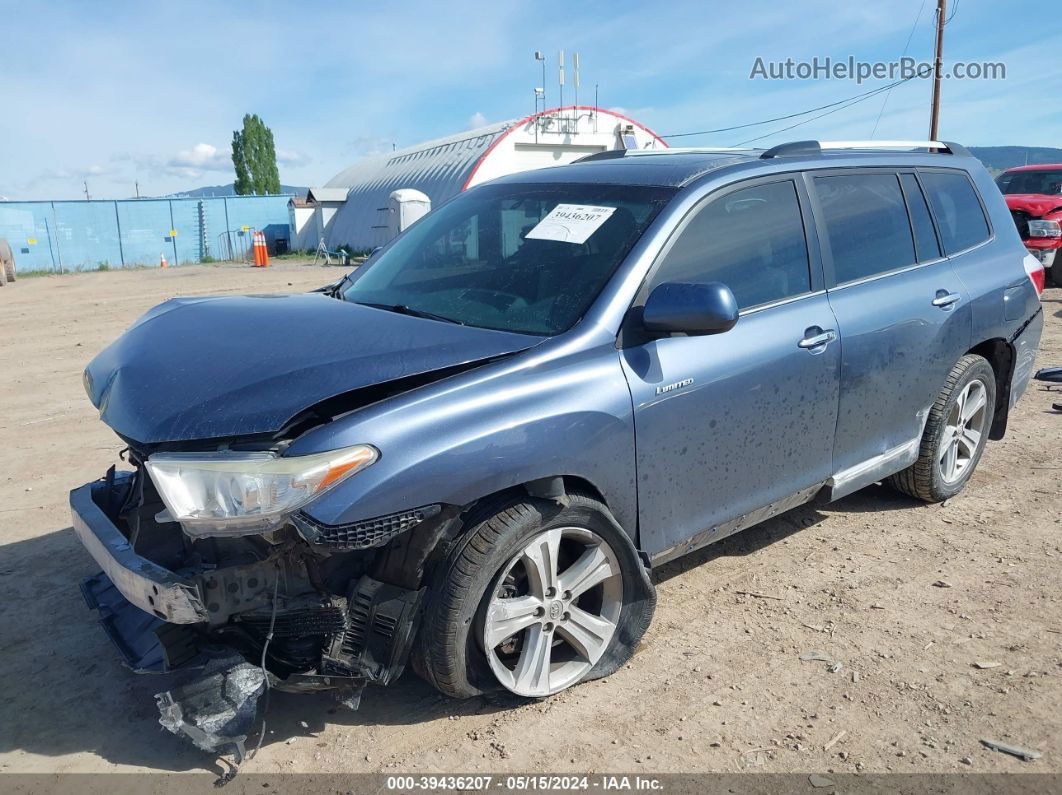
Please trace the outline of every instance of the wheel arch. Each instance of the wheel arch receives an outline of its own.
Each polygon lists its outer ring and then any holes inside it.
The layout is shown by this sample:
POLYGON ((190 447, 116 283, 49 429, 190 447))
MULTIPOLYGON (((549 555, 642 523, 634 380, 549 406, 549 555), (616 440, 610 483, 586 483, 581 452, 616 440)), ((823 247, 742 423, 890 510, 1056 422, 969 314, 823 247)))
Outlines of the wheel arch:
MULTIPOLYGON (((415 588, 429 580, 435 566, 466 533, 480 521, 501 509, 508 503, 520 501, 529 497, 557 501, 560 505, 569 495, 580 494, 598 501, 612 513, 609 501, 599 487, 585 477, 567 474, 533 479, 484 494, 463 505, 446 505, 435 521, 422 524, 392 540, 383 550, 375 569, 376 576, 386 582, 408 588, 415 588)), ((644 562, 648 559, 638 546, 637 528, 624 527, 613 513, 613 519, 644 562)))
POLYGON ((993 338, 981 342, 970 349, 967 353, 981 356, 988 361, 995 375, 996 385, 996 396, 993 419, 989 434, 990 440, 1000 440, 1005 436, 1009 418, 1010 390, 1016 358, 1014 346, 1002 338, 993 338))

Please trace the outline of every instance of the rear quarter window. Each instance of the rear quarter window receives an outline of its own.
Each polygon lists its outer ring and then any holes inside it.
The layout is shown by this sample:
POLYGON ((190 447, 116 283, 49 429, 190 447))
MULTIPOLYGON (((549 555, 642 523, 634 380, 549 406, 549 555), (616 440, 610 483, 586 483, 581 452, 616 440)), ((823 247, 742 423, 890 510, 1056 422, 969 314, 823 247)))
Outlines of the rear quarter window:
POLYGON ((975 189, 968 176, 962 172, 920 172, 945 251, 949 256, 983 243, 990 237, 991 231, 982 206, 975 189))

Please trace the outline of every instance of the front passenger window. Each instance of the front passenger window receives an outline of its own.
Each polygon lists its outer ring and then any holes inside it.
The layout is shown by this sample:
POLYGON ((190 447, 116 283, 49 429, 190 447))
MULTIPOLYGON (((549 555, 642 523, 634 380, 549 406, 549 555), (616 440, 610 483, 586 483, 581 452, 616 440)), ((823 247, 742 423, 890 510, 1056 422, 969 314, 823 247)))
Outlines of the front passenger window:
POLYGON ((711 200, 683 229, 661 264, 651 286, 666 282, 721 282, 731 289, 742 309, 806 293, 811 290, 809 258, 802 216, 796 187, 791 179, 737 190, 711 200))

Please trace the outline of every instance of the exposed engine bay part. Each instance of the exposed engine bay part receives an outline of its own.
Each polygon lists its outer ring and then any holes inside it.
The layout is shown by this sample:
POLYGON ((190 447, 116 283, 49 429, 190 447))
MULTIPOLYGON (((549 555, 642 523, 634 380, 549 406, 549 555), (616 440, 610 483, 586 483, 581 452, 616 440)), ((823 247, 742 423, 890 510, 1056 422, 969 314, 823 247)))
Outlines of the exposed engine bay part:
POLYGON ((404 669, 421 614, 421 607, 426 588, 412 591, 364 577, 352 588, 347 600, 347 625, 344 632, 335 634, 322 658, 324 671, 364 677, 375 684, 386 685, 398 678, 404 669))
POLYGON ((325 525, 317 522, 307 515, 300 513, 292 517, 293 522, 303 537, 313 544, 332 549, 343 550, 357 550, 383 546, 396 536, 409 530, 431 517, 438 515, 442 507, 437 504, 343 525, 325 525))
POLYGON ((187 675, 193 678, 156 695, 162 725, 201 749, 219 755, 233 754, 237 767, 243 759, 260 698, 271 689, 298 692, 331 690, 346 707, 356 709, 366 684, 388 685, 403 673, 421 617, 426 588, 422 582, 429 559, 459 522, 456 507, 430 505, 341 528, 327 528, 308 521, 255 536, 190 538, 176 522, 159 521, 160 497, 142 468, 135 473, 117 472, 71 493, 71 508, 84 543, 104 570, 82 582, 82 594, 126 664, 136 672, 187 675))
POLYGON ((160 714, 159 723, 173 733, 186 738, 200 749, 217 754, 232 753, 238 766, 245 758, 245 742, 255 720, 258 700, 266 689, 266 678, 261 668, 250 664, 237 655, 211 660, 200 677, 184 685, 156 694, 155 698, 160 714))
POLYGON ((122 533, 101 506, 114 506, 115 512, 123 503, 127 490, 135 487, 132 473, 120 473, 117 477, 83 486, 71 492, 70 499, 74 530, 85 547, 126 599, 148 614, 172 623, 195 623, 205 620, 206 612, 197 585, 178 575, 162 564, 139 554, 130 537, 122 533), (121 499, 114 499, 120 493, 121 499))

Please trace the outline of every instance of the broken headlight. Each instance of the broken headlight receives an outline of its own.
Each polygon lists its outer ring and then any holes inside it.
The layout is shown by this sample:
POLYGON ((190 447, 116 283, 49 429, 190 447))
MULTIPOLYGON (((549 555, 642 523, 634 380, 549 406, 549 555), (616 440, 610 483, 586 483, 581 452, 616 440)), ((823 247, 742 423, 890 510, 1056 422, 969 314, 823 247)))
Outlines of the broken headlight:
POLYGON ((161 453, 148 457, 146 467, 166 507, 168 515, 160 518, 181 523, 186 533, 192 536, 245 535, 266 532, 280 527, 292 513, 328 489, 373 463, 378 457, 377 449, 367 445, 356 446, 304 456, 282 457, 269 452, 161 453))

